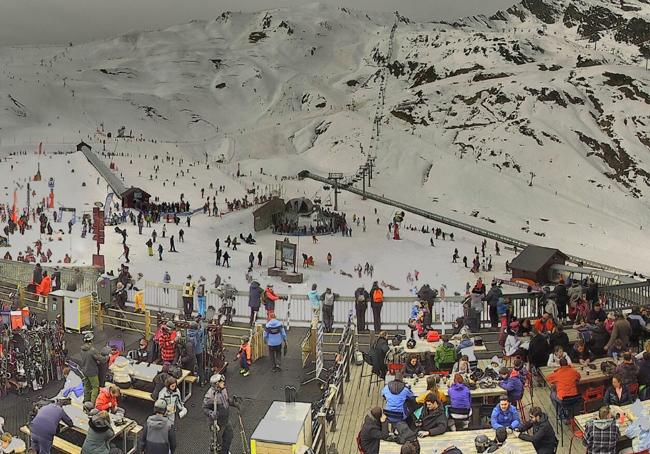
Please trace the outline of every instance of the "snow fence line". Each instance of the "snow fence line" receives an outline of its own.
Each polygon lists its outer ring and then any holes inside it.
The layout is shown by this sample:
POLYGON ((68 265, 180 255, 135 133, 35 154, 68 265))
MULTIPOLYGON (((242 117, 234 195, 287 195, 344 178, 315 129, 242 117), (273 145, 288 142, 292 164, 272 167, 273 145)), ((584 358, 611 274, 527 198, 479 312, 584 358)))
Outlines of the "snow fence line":
MULTIPOLYGON (((488 238, 499 241, 502 243, 522 248, 534 244, 511 237, 507 236, 431 212, 394 200, 366 191, 365 192, 348 184, 339 184, 338 188, 356 194, 381 203, 386 204, 435 221, 488 238)), ((632 271, 616 267, 580 257, 567 254, 570 261, 577 264, 625 274, 632 275, 632 271)), ((303 170, 297 176, 301 179, 308 178, 336 187, 336 181, 314 174, 307 170, 303 170)), ((650 273, 641 273, 646 275, 650 275, 650 273)))

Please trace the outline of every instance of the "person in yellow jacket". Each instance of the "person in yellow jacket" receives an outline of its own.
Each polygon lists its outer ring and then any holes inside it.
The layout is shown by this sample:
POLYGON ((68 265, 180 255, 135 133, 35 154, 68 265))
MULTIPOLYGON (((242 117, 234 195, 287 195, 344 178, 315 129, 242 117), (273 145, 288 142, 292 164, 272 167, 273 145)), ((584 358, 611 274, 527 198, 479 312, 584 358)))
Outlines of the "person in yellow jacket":
POLYGON ((190 319, 194 310, 194 293, 196 288, 196 284, 192 280, 192 276, 189 274, 183 288, 183 297, 182 295, 183 302, 183 308, 185 317, 188 321, 190 319))
POLYGON ((138 313, 145 313, 144 294, 144 292, 140 291, 135 294, 134 301, 134 312, 138 313))

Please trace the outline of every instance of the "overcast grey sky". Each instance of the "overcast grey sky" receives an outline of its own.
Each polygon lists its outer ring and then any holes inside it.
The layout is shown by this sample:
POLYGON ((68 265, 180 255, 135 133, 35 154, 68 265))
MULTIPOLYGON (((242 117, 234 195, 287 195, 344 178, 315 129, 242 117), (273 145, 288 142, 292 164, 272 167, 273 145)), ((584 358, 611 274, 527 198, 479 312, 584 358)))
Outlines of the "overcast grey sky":
MULTIPOLYGON (((114 36, 133 30, 144 30, 160 28, 175 24, 187 22, 192 19, 205 19, 216 18, 223 10, 242 11, 252 11, 305 4, 307 0, 0 0, 0 45, 81 42, 114 36)), ((490 13, 518 2, 518 0, 320 0, 323 3, 371 11, 398 11, 405 16, 423 21, 453 18, 482 13, 490 13)))

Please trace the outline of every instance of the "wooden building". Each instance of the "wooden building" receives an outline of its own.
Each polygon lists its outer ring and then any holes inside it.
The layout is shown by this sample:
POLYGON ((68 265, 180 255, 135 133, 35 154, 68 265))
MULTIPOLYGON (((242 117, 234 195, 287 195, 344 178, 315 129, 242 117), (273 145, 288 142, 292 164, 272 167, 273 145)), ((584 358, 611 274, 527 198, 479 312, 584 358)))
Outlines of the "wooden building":
POLYGON ((550 269, 552 265, 564 265, 569 257, 557 249, 549 248, 532 245, 525 248, 510 264, 513 280, 522 280, 531 281, 538 284, 544 284, 550 282, 550 269))

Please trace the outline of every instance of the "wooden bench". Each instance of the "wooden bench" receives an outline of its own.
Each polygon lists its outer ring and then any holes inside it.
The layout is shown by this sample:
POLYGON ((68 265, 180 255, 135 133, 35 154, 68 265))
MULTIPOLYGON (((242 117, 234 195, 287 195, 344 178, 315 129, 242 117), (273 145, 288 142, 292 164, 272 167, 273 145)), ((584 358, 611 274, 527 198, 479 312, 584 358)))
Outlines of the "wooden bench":
MULTIPOLYGON (((121 396, 130 397, 136 398, 148 401, 154 401, 151 396, 151 392, 137 389, 135 388, 120 388, 121 396)), ((108 387, 113 384, 107 381, 104 386, 108 387)))
MULTIPOLYGON (((69 454, 81 454, 81 447, 74 445, 74 444, 63 439, 55 436, 53 440, 53 447, 62 452, 69 454)), ((22 426, 20 429, 21 432, 27 436, 27 444, 29 447, 29 442, 31 433, 28 426, 22 426)))
POLYGON ((194 383, 198 381, 198 377, 193 375, 190 375, 186 377, 184 381, 188 382, 189 383, 194 383))

